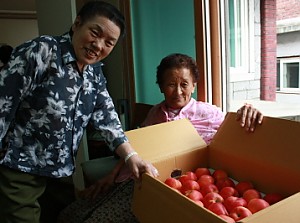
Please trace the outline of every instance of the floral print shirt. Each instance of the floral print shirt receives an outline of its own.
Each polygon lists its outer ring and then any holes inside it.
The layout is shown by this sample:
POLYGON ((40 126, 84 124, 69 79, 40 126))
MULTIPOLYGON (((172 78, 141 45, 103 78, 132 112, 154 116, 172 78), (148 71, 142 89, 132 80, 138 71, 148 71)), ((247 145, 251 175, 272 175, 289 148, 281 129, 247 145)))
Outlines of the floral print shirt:
POLYGON ((183 119, 185 118, 189 119, 192 124, 195 128, 199 134, 207 144, 209 144, 223 121, 225 116, 225 113, 221 111, 221 109, 215 106, 205 102, 197 101, 193 98, 191 98, 190 102, 184 107, 180 110, 176 111, 170 111, 166 106, 164 101, 154 106, 149 112, 145 120, 142 124, 142 126, 147 126, 175 120, 183 119))
POLYGON ((101 64, 87 65, 82 73, 78 72, 75 54, 71 42, 71 38, 68 33, 58 37, 42 36, 21 45, 15 49, 9 62, 0 73, 0 164, 29 173, 43 176, 56 177, 70 176, 74 171, 76 154, 85 128, 89 121, 98 130, 113 152, 119 144, 128 141, 124 133, 112 100, 106 88, 106 80, 102 73, 101 64))

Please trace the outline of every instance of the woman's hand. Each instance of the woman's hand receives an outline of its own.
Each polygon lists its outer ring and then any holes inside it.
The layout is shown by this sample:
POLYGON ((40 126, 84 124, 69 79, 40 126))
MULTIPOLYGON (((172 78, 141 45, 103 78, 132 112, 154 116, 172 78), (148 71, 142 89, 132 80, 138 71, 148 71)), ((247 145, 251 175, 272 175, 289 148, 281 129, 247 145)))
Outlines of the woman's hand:
POLYGON ((263 119, 263 117, 262 113, 251 105, 246 103, 246 104, 239 109, 237 111, 236 121, 240 121, 241 126, 245 128, 248 131, 254 132, 252 131, 254 131, 257 124, 261 124, 263 119))

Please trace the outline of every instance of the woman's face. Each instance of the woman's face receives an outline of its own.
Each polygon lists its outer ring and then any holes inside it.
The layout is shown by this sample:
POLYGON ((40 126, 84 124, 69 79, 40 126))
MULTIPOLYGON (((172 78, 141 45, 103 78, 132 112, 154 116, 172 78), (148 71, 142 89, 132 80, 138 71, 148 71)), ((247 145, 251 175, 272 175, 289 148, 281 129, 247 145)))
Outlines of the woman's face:
POLYGON ((191 73, 189 69, 185 68, 181 68, 179 69, 175 68, 173 69, 168 69, 164 74, 163 79, 163 83, 161 87, 161 91, 164 95, 166 103, 167 106, 174 109, 180 109, 189 103, 191 96, 195 89, 196 83, 194 83, 192 74, 191 73))
POLYGON ((96 16, 82 24, 80 17, 77 17, 72 27, 73 32, 72 43, 76 54, 78 66, 81 72, 84 66, 89 64, 93 64, 103 59, 108 56, 113 49, 117 42, 120 35, 120 28, 114 23, 105 17, 101 16, 96 16))

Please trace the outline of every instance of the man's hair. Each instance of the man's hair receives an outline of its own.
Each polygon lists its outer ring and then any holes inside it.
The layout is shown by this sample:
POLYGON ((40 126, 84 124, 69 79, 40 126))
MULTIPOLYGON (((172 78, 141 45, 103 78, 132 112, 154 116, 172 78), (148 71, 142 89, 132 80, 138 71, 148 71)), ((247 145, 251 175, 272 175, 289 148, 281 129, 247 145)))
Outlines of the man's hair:
POLYGON ((85 4, 83 6, 79 11, 77 15, 78 16, 80 17, 82 23, 84 23, 92 18, 96 16, 103 16, 107 18, 111 21, 115 23, 120 29, 120 37, 123 37, 125 34, 125 20, 123 15, 122 14, 116 7, 109 3, 103 1, 91 0, 93 1, 89 1, 85 4))

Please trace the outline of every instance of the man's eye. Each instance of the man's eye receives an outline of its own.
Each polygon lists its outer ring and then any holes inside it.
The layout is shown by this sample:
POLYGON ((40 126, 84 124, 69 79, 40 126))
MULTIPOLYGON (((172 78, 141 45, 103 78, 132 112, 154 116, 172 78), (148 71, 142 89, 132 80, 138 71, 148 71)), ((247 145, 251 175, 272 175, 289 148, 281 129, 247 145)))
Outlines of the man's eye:
POLYGON ((108 47, 112 47, 116 44, 114 42, 110 41, 106 41, 106 46, 108 47))
POLYGON ((97 37, 98 35, 98 33, 94 31, 92 31, 92 35, 93 37, 97 37))

